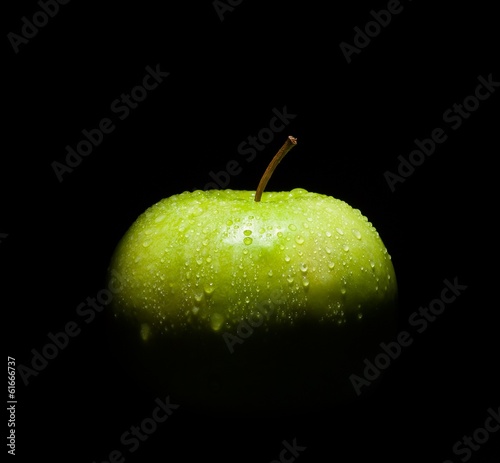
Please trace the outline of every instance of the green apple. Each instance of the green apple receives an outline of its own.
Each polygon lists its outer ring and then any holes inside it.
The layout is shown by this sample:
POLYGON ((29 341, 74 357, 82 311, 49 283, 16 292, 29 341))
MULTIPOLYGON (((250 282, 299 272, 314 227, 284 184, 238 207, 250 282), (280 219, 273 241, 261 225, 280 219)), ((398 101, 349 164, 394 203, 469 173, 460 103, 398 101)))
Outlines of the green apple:
POLYGON ((288 192, 262 192, 271 172, 296 140, 291 137, 267 171, 257 191, 214 190, 186 192, 163 199, 140 215, 118 244, 109 267, 110 284, 122 286, 112 303, 114 320, 127 352, 127 359, 135 359, 145 376, 189 404, 205 406, 241 408, 286 407, 299 400, 311 406, 337 402, 352 393, 348 377, 377 346, 393 322, 397 293, 395 272, 388 252, 375 228, 361 212, 338 199, 298 188, 288 192), (120 282, 112 281, 119 274, 120 282))

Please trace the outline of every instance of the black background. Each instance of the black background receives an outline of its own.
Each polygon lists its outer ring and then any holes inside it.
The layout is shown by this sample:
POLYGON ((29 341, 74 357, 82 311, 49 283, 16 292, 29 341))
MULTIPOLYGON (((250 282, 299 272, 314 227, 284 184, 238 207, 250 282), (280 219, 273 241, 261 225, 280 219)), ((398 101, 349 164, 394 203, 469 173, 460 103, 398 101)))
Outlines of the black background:
MULTIPOLYGON (((5 73, 0 232, 9 235, 0 242, 2 299, 8 355, 29 366, 33 350, 45 346, 48 332, 60 332, 68 321, 79 321, 83 332, 26 386, 17 378, 17 458, 24 462, 35 458, 79 462, 106 461, 111 450, 120 449, 128 461, 270 461, 278 457, 284 439, 307 447, 299 461, 461 461, 451 450, 455 442, 484 424, 489 406, 498 409, 498 328, 492 315, 498 311, 498 257, 494 198, 497 173, 493 163, 498 154, 498 88, 456 131, 443 122, 443 112, 474 92, 480 75, 499 81, 494 15, 489 2, 470 3, 403 1, 403 10, 348 64, 338 44, 353 44, 354 26, 365 27, 371 11, 386 8, 386 1, 316 4, 300 2, 243 1, 220 20, 211 1, 160 6, 158 2, 79 2, 72 0, 15 54, 6 34, 21 32, 23 15, 31 18, 41 7, 34 1, 17 2, 11 9, 4 33, 5 73), (120 435, 152 414, 155 397, 139 379, 128 376, 110 350, 104 316, 85 326, 74 311, 78 304, 105 287, 105 271, 116 243, 139 214, 160 199, 186 190, 201 189, 232 159, 239 161, 243 172, 231 178, 227 188, 254 190, 268 162, 289 134, 300 140, 270 181, 268 190, 287 190, 298 187, 340 198, 363 212, 377 228, 393 258, 400 291, 399 328, 414 333, 414 341, 385 373, 375 389, 355 402, 316 415, 248 416, 243 409, 224 417, 201 414, 181 406, 133 455, 120 443, 120 435), (383 172, 397 172, 399 154, 407 159, 416 139, 428 138, 435 128, 443 127, 449 138, 392 193, 383 172), (74 147, 83 137, 80 131, 93 129, 106 117, 112 118, 116 128, 60 183, 50 163, 64 161, 66 144, 74 147), (468 288, 422 335, 408 325, 408 315, 440 295, 444 279, 456 279, 468 288), (269 125, 273 108, 285 108, 297 117, 250 164, 236 151, 239 144, 269 125), (110 109, 112 102, 142 82, 147 66, 156 67, 171 74, 122 121, 110 109)), ((496 435, 467 461, 493 463, 496 435)))

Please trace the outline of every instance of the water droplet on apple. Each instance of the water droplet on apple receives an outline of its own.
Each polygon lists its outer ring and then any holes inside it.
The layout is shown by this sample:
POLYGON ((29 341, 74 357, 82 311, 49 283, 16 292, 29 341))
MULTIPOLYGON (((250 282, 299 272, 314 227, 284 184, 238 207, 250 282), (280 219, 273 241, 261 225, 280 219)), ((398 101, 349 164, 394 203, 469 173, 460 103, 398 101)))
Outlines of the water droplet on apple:
POLYGON ((245 245, 249 245, 252 244, 253 240, 253 239, 249 237, 245 237, 243 241, 245 245))
POLYGON ((327 254, 331 254, 332 250, 331 252, 331 247, 330 249, 327 245, 327 247, 325 247, 325 250, 327 254))
POLYGON ((337 233, 340 235, 344 235, 344 231, 342 229, 338 228, 336 228, 337 233))
POLYGON ((199 266, 200 265, 203 263, 203 259, 200 257, 199 256, 196 260, 196 262, 199 266))
POLYGON ((375 267, 375 262, 372 260, 371 259, 369 263, 372 269, 376 268, 375 267))
POLYGON ((363 314, 362 313, 358 313, 357 316, 358 320, 361 320, 363 318, 363 314))
POLYGON ((204 286, 204 290, 207 295, 209 295, 213 293, 215 288, 213 284, 214 283, 210 283, 204 286))
POLYGON ((306 273, 308 269, 308 265, 304 263, 301 263, 300 268, 301 272, 306 273))
POLYGON ((342 295, 345 295, 347 291, 346 292, 346 288, 342 287, 340 291, 342 295))
POLYGON ((290 224, 288 227, 291 231, 295 231, 297 228, 294 224, 290 224))
POLYGON ((332 235, 330 231, 326 231, 326 233, 325 233, 327 237, 331 237, 332 235))
POLYGON ((268 276, 272 277, 273 275, 273 273, 272 268, 270 271, 269 269, 268 276))
POLYGON ((212 259, 210 256, 206 258, 206 262, 209 263, 213 262, 212 261, 212 259))
POLYGON ((353 229, 352 231, 355 237, 359 240, 361 240, 361 234, 358 229, 353 229))
POLYGON ((343 245, 343 250, 346 252, 350 251, 349 250, 349 246, 346 244, 343 245))
POLYGON ((293 284, 294 278, 290 276, 287 278, 287 280, 289 284, 293 284))
POLYGON ((310 283, 308 279, 304 279, 302 283, 304 287, 304 288, 308 288, 310 283))
POLYGON ((335 267, 335 264, 332 260, 331 262, 329 262, 328 266, 331 270, 332 269, 335 267))
POLYGON ((304 242, 304 238, 302 236, 298 235, 295 239, 295 242, 298 244, 303 244, 304 242))
POLYGON ((252 230, 246 229, 247 230, 243 230, 245 231, 243 232, 245 236, 250 236, 252 234, 252 230))
POLYGON ((218 331, 221 327, 224 322, 224 316, 218 313, 214 313, 211 317, 210 322, 211 327, 214 331, 218 331))
POLYGON ((151 329, 149 324, 147 323, 141 323, 140 334, 143 341, 147 341, 149 338, 151 333, 151 329))
POLYGON ((143 241, 142 245, 145 247, 151 246, 149 245, 153 242, 150 240, 145 240, 146 241, 143 241))
POLYGON ((290 262, 291 259, 290 256, 286 255, 284 258, 284 259, 286 262, 290 262))
POLYGON ((279 232, 278 230, 277 235, 279 238, 283 237, 283 234, 280 230, 279 232))
POLYGON ((195 306, 192 309, 192 313, 196 315, 199 312, 200 308, 201 307, 195 306))

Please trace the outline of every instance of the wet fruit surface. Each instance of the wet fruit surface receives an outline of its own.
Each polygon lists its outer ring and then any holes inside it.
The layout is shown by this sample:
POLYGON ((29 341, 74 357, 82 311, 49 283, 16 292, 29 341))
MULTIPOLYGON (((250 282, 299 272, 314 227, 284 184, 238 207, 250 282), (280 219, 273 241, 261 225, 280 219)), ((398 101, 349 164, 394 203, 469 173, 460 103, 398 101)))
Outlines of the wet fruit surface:
POLYGON ((143 365, 153 360, 153 369, 165 369, 166 376, 184 379, 182 389, 196 394, 202 384, 204 392, 211 390, 220 399, 229 397, 243 386, 257 392, 266 378, 285 391, 292 382, 285 371, 296 369, 309 379, 311 395, 322 381, 331 385, 332 377, 343 377, 340 366, 349 364, 354 352, 361 356, 371 337, 378 338, 392 319, 397 290, 395 274, 390 257, 375 228, 360 212, 340 200, 300 189, 287 192, 264 192, 261 202, 254 202, 252 191, 218 190, 187 192, 162 200, 139 217, 119 243, 110 266, 110 283, 123 287, 112 303, 116 322, 125 324, 135 350, 144 354, 143 365), (204 372, 199 379, 194 372, 204 372), (173 376, 174 364, 179 371, 173 376))

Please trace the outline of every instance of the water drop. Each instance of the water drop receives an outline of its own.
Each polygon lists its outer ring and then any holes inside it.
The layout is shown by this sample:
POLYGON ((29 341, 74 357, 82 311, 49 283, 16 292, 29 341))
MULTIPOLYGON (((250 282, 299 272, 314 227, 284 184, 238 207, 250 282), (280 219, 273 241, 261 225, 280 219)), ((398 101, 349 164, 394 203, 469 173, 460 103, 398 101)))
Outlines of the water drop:
POLYGON ((294 224, 290 224, 288 227, 291 231, 295 231, 297 228, 294 224))
POLYGON ((150 240, 145 240, 146 241, 143 241, 142 245, 145 247, 151 246, 149 245, 153 242, 150 240))
POLYGON ((243 230, 245 231, 243 232, 245 236, 250 236, 252 234, 252 230, 246 229, 247 230, 243 230))
POLYGON ((338 228, 336 228, 337 233, 340 235, 344 235, 344 231, 342 229, 338 228))
POLYGON ((284 259, 285 259, 286 262, 290 262, 291 259, 290 256, 286 255, 284 259))
POLYGON ((346 244, 343 245, 343 250, 346 252, 350 251, 349 250, 349 246, 346 244))
POLYGON ((149 338, 151 333, 151 329, 149 324, 147 323, 141 323, 140 334, 143 341, 147 341, 149 338))
POLYGON ((372 269, 376 268, 375 267, 375 262, 372 260, 371 259, 369 263, 372 269))
POLYGON ((253 240, 253 239, 249 237, 245 237, 243 241, 245 245, 249 245, 252 244, 253 240))
POLYGON ((332 235, 330 231, 328 231, 325 233, 327 237, 331 237, 332 235))
POLYGON ((293 283, 294 279, 293 277, 289 276, 287 279, 288 283, 291 284, 293 283))
POLYGON ((194 306, 192 309, 192 313, 196 315, 199 311, 201 309, 197 306, 194 306))
POLYGON ((199 266, 200 265, 203 263, 203 259, 200 257, 199 256, 196 260, 196 262, 199 266))
POLYGON ((214 287, 213 283, 211 283, 209 284, 204 286, 204 290, 207 295, 209 295, 213 293, 215 288, 214 287))
POLYGON ((303 263, 301 263, 300 268, 300 269, 303 273, 307 272, 308 268, 307 264, 303 263))
POLYGON ((229 226, 233 225, 233 221, 232 220, 228 220, 226 223, 227 226, 229 226))
POLYGON ((212 258, 211 257, 207 257, 206 260, 207 264, 208 263, 212 262, 212 258))
POLYGON ((309 284, 309 280, 308 279, 304 279, 302 283, 304 287, 304 288, 308 288, 310 283, 309 284))
POLYGON ((363 314, 362 313, 358 313, 357 316, 358 320, 361 320, 363 318, 363 314))
POLYGON ((218 313, 214 313, 211 317, 210 322, 211 327, 214 331, 218 331, 221 327, 224 322, 224 316, 218 313))
POLYGON ((327 247, 325 247, 325 250, 327 254, 331 254, 332 250, 331 252, 331 248, 327 247))
POLYGON ((283 234, 280 230, 278 233, 277 231, 277 235, 279 238, 283 237, 283 234))
POLYGON ((346 289, 345 288, 341 288, 340 292, 341 292, 342 295, 345 295, 346 293, 346 289))
POLYGON ((295 239, 296 243, 299 244, 303 244, 304 242, 304 238, 302 236, 298 235, 295 239))
POLYGON ((335 267, 335 264, 332 260, 331 262, 329 262, 328 266, 331 270, 332 269, 335 267))
POLYGON ((269 269, 268 276, 272 277, 270 276, 273 276, 273 273, 272 268, 270 271, 269 269))
POLYGON ((361 234, 358 229, 353 229, 352 232, 357 239, 360 240, 361 240, 361 234))

